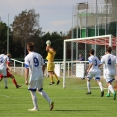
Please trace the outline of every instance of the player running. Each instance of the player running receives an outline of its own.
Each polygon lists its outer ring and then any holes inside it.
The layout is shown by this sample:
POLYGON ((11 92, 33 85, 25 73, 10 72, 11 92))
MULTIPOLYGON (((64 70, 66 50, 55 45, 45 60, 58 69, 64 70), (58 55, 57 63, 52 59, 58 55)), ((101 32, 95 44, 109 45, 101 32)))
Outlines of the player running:
MULTIPOLYGON (((7 78, 11 78, 12 80, 12 81, 16 87, 17 88, 19 88, 23 85, 18 85, 15 78, 9 71, 11 71, 12 70, 10 66, 10 62, 11 56, 10 54, 7 54, 8 58, 6 65, 7 63, 6 73, 7 71, 7 78)), ((0 76, 0 82, 3 78, 3 75, 1 73, 0 76)), ((6 84, 5 89, 8 89, 8 86, 6 84)))
POLYGON ((51 47, 51 43, 49 39, 46 43, 47 44, 46 49, 46 50, 48 53, 47 57, 45 58, 48 60, 47 65, 47 71, 48 71, 51 82, 49 85, 51 85, 55 83, 53 79, 53 77, 55 77, 57 81, 57 86, 60 82, 60 80, 58 80, 58 77, 54 71, 55 66, 54 62, 54 58, 56 53, 54 49, 51 47))
POLYGON ((28 90, 30 91, 34 107, 35 108, 29 109, 27 110, 32 111, 36 111, 40 110, 38 108, 37 98, 36 95, 36 91, 37 89, 38 93, 42 95, 48 102, 50 106, 50 111, 52 110, 54 106, 54 102, 50 100, 50 99, 47 94, 43 91, 43 76, 45 68, 45 64, 43 59, 41 55, 35 52, 34 51, 34 43, 30 42, 28 42, 27 45, 27 49, 29 54, 25 57, 25 84, 28 85, 28 90), (30 72, 30 78, 28 82, 28 80, 29 70, 30 72))
POLYGON ((0 54, 0 72, 3 76, 5 85, 5 88, 7 88, 7 76, 6 78, 7 75, 6 70, 7 66, 6 63, 8 60, 8 56, 6 56, 6 50, 4 49, 2 49, 1 53, 3 54, 0 54))
POLYGON ((88 75, 87 73, 87 84, 88 92, 85 94, 91 94, 90 81, 93 77, 94 77, 98 84, 100 88, 101 92, 101 97, 105 96, 104 95, 104 92, 102 84, 100 80, 100 70, 98 66, 99 66, 100 62, 98 58, 99 57, 94 56, 94 51, 92 48, 89 53, 90 55, 89 59, 88 57, 89 65, 87 71, 88 75))
POLYGON ((113 88, 112 83, 114 79, 115 81, 116 67, 117 61, 117 57, 111 54, 112 49, 109 45, 109 47, 107 47, 106 51, 106 55, 104 55, 101 59, 101 64, 105 64, 105 77, 108 87, 108 95, 107 93, 106 97, 110 97, 110 95, 109 91, 113 94, 114 98, 113 96, 114 101, 116 98, 116 93, 113 88))

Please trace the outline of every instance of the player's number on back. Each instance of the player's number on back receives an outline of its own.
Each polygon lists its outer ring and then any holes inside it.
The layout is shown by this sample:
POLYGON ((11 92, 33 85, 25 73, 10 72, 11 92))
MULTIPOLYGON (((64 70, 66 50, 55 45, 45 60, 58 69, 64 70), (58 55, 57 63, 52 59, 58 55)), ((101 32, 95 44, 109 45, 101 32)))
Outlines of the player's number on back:
POLYGON ((0 58, 0 63, 3 63, 4 59, 2 58, 0 58))
POLYGON ((37 67, 39 66, 39 60, 35 57, 33 58, 34 66, 37 67))
POLYGON ((111 58, 108 59, 108 64, 111 65, 111 58))
POLYGON ((95 61, 94 65, 97 66, 97 60, 95 58, 94 62, 95 61))

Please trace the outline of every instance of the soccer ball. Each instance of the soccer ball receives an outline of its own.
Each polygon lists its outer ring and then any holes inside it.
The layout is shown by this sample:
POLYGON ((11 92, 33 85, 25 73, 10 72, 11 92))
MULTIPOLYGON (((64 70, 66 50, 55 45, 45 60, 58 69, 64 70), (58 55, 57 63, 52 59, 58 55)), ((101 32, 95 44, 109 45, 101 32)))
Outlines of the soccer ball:
POLYGON ((47 41, 46 42, 47 46, 50 46, 51 45, 51 41, 49 40, 47 41))

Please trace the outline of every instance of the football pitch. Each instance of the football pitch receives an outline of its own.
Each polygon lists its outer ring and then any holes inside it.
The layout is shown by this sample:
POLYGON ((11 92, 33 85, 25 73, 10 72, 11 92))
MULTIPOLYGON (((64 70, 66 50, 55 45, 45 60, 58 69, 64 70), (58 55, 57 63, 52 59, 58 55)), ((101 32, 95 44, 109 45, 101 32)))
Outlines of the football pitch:
MULTIPOLYGON (((17 74, 14 74, 18 83, 18 84, 22 84, 22 87, 18 89, 17 90, 9 77, 8 82, 8 89, 4 89, 4 83, 3 79, 0 83, 0 117, 117 117, 117 100, 113 100, 113 97, 111 93, 111 97, 100 97, 100 90, 96 88, 94 89, 92 89, 92 94, 90 95, 86 95, 87 89, 85 88, 81 88, 77 89, 69 88, 63 89, 62 86, 62 78, 60 78, 60 84, 58 85, 55 84, 50 86, 49 83, 50 82, 49 78, 45 78, 44 81, 44 90, 54 102, 55 104, 54 109, 51 111, 49 111, 49 106, 47 102, 41 95, 37 93, 39 111, 35 112, 29 112, 28 110, 29 108, 33 108, 33 106, 30 94, 28 90, 27 89, 27 85, 24 84, 24 77, 17 74)), ((106 88, 105 91, 105 95, 107 91, 107 89, 106 88)), ((84 82, 85 84, 87 83, 85 82, 84 82)))

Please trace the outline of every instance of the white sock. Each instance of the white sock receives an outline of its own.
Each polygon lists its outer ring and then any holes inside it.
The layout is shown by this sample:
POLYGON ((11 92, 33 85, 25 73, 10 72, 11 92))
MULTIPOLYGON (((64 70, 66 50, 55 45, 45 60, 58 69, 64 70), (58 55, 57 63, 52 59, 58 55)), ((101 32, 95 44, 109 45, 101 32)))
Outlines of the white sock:
POLYGON ((101 91, 103 91, 103 87, 101 82, 98 83, 101 91))
POLYGON ((111 84, 110 86, 109 84, 108 88, 113 94, 114 92, 114 90, 111 84))
POLYGON ((110 92, 109 87, 108 89, 108 95, 110 92))
POLYGON ((30 91, 33 103, 35 109, 38 109, 37 99, 36 94, 36 92, 30 91))
POLYGON ((6 88, 7 86, 7 77, 4 77, 4 82, 6 88))
POLYGON ((88 92, 91 92, 90 87, 90 81, 87 81, 87 84, 88 92))
POLYGON ((47 94, 43 91, 40 92, 39 90, 38 93, 39 93, 48 101, 49 105, 51 101, 47 94))

